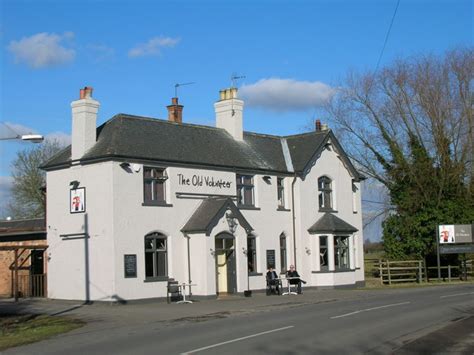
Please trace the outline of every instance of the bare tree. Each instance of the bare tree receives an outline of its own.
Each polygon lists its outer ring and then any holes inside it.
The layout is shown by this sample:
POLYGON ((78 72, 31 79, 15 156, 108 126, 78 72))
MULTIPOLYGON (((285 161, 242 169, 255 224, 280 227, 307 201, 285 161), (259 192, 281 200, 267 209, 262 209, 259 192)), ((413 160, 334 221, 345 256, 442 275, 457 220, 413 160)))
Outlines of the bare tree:
POLYGON ((349 153, 364 173, 386 186, 397 215, 418 213, 428 207, 434 210, 442 209, 446 199, 461 199, 464 206, 471 207, 474 200, 473 139, 473 104, 474 48, 458 48, 447 52, 442 56, 427 55, 398 60, 378 73, 349 73, 345 81, 326 108, 327 112, 349 153))
POLYGON ((44 171, 40 171, 39 167, 54 155, 60 151, 63 147, 58 141, 50 141, 46 140, 40 145, 33 148, 26 149, 18 153, 12 164, 12 175, 14 180, 12 190, 12 198, 8 207, 9 215, 15 218, 23 218, 42 217, 45 213, 45 193, 44 189, 46 184, 44 171))

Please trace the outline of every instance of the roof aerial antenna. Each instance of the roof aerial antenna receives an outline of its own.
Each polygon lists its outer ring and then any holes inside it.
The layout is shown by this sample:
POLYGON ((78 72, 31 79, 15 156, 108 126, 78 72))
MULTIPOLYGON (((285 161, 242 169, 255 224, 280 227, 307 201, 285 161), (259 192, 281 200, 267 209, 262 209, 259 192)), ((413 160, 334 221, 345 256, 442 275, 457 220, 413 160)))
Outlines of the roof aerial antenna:
POLYGON ((177 83, 174 85, 175 89, 175 96, 177 99, 178 95, 178 88, 181 86, 183 86, 195 84, 195 82, 189 82, 185 83, 177 83))
POLYGON ((243 79, 247 77, 243 75, 239 75, 235 73, 234 72, 231 76, 231 88, 235 88, 236 87, 236 83, 238 79, 243 79))

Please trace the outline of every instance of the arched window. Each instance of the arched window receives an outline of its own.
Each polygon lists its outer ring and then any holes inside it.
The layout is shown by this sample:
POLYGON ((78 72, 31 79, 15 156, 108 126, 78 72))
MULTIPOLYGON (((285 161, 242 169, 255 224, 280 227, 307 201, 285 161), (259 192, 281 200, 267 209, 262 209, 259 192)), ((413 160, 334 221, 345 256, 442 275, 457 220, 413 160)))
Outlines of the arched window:
POLYGON ((248 268, 248 272, 251 273, 256 273, 257 271, 257 260, 256 241, 256 237, 253 235, 249 234, 247 237, 247 248, 248 268))
POLYGON ((286 273, 287 269, 287 242, 285 234, 282 233, 280 236, 280 257, 281 273, 286 273))
POLYGON ((147 279, 164 278, 168 277, 167 256, 167 237, 162 234, 157 232, 153 232, 145 236, 145 275, 147 279))
POLYGON ((325 210, 331 210, 332 208, 332 182, 330 178, 326 176, 323 176, 318 179, 318 192, 319 204, 319 208, 325 210))

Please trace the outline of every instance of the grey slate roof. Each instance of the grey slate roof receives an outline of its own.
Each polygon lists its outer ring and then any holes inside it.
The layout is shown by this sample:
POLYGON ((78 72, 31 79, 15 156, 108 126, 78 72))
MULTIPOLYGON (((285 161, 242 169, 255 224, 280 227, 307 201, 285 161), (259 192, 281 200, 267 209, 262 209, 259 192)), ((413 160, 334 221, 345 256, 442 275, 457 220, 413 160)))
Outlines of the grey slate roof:
POLYGON ((36 218, 34 219, 28 219, 5 221, 0 221, 0 242, 24 241, 27 240, 39 240, 46 239, 46 227, 45 218, 36 218))
POLYGON ((331 213, 325 213, 321 218, 308 229, 308 232, 313 234, 318 233, 332 233, 330 234, 337 233, 353 233, 358 231, 358 229, 331 213))
MULTIPOLYGON (((159 162, 171 164, 189 164, 201 166, 226 168, 232 170, 248 170, 281 173, 291 173, 287 169, 281 143, 282 138, 287 140, 295 172, 302 172, 315 153, 316 149, 321 149, 329 136, 334 137, 330 131, 318 132, 312 132, 300 135, 283 137, 244 132, 244 142, 235 141, 225 130, 219 128, 189 124, 182 124, 156 119, 122 114, 118 114, 97 128, 97 142, 80 160, 85 163, 97 160, 123 159, 159 162)), ((71 150, 69 146, 41 167, 46 170, 67 167, 71 162, 71 150)))
POLYGON ((235 218, 237 218, 239 225, 243 227, 247 232, 251 232, 253 229, 230 198, 209 198, 204 200, 181 230, 183 232, 191 234, 192 233, 206 233, 208 236, 213 228, 224 215, 228 209, 230 210, 235 218))

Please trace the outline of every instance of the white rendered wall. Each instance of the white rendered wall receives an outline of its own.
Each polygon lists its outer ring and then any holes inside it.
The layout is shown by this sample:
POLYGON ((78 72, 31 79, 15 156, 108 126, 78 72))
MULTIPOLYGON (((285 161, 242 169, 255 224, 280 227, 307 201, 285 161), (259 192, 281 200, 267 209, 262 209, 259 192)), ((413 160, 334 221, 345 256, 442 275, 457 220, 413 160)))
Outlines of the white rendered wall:
POLYGON ((86 300, 86 285, 89 285, 90 300, 110 300, 114 295, 114 242, 113 209, 111 204, 113 192, 112 185, 111 162, 84 166, 76 166, 69 169, 47 172, 47 187, 48 191, 47 202, 48 276, 48 298, 86 300), (70 214, 70 182, 75 180, 80 182, 79 187, 86 187, 86 212, 70 214), (76 236, 80 239, 70 239, 60 238, 61 234, 86 233, 91 237, 87 240, 88 254, 88 276, 87 272, 85 252, 86 248, 86 241, 83 236, 76 236), (87 231, 85 228, 87 218, 87 231))

